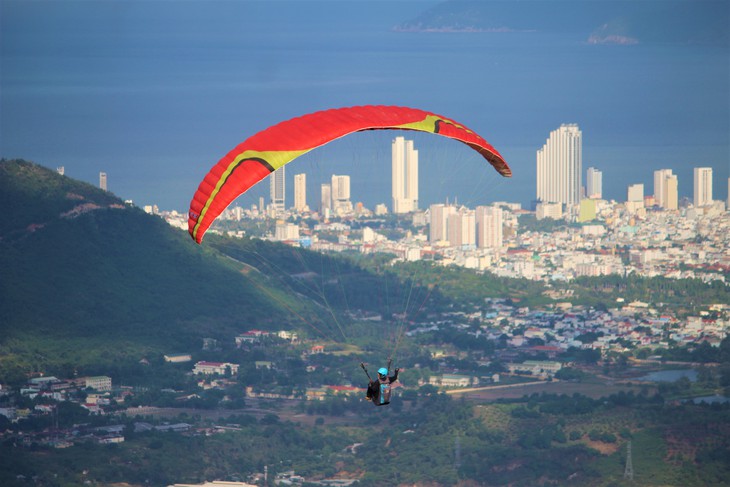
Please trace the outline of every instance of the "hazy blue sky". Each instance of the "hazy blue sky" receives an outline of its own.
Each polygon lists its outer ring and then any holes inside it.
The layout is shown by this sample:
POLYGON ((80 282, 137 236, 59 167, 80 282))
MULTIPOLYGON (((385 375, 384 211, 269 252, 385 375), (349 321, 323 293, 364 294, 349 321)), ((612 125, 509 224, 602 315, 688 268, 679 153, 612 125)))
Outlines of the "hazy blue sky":
MULTIPOLYGON (((712 166, 715 174, 715 199, 726 198, 730 161, 730 47, 726 38, 696 41, 691 30, 701 33, 707 16, 730 25, 729 2, 696 1, 596 2, 553 1, 556 11, 574 12, 562 23, 542 18, 536 2, 484 2, 504 16, 509 32, 394 32, 392 27, 416 18, 442 2, 426 1, 100 1, 0 1, 0 157, 23 158, 52 168, 63 165, 69 176, 97 184, 99 171, 108 172, 110 191, 139 205, 157 204, 163 209, 185 210, 201 178, 217 160, 246 137, 278 121, 325 108, 366 104, 390 104, 419 107, 455 118, 481 134, 506 157, 516 176, 505 181, 458 144, 419 137, 422 206, 450 196, 472 204, 501 200, 528 202, 534 197, 535 152, 561 123, 579 123, 584 137, 584 170, 593 165, 604 172, 604 196, 624 201, 628 184, 644 183, 646 194, 652 193, 653 170, 670 167, 680 176, 680 196, 692 196, 691 167, 712 166), (640 12, 623 12, 629 3, 649 10, 684 3, 700 14, 680 37, 673 37, 671 10, 661 22, 640 12), (638 41, 630 45, 593 45, 586 40, 603 25, 610 25, 638 41)), ((390 201, 390 135, 365 135, 317 151, 289 166, 288 181, 298 172, 310 173, 308 202, 316 207, 319 195, 314 189, 332 173, 351 174, 353 199, 370 205, 390 201)), ((268 187, 260 184, 243 204, 254 202, 268 187)))

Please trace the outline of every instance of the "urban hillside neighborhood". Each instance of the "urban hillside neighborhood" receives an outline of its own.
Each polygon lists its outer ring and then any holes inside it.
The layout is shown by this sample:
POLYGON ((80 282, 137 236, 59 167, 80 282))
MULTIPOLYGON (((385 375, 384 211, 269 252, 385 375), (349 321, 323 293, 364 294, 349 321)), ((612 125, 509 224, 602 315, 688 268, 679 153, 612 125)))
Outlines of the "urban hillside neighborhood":
MULTIPOLYGON (((712 355, 704 352, 720 348, 730 326, 730 303, 699 307, 696 315, 681 317, 666 311, 659 312, 652 303, 628 302, 604 309, 573 305, 565 300, 543 309, 528 309, 502 299, 486 299, 482 308, 471 312, 448 312, 404 325, 403 333, 417 344, 416 362, 397 363, 403 370, 397 394, 415 393, 427 385, 443 391, 482 387, 573 380, 589 373, 620 373, 612 378, 640 384, 643 380, 629 365, 649 364, 657 367, 669 357, 667 350, 684 350, 692 362, 713 362, 712 355)), ((224 344, 215 339, 204 339, 199 350, 173 351, 161 357, 140 357, 139 366, 166 371, 161 374, 175 379, 151 396, 146 387, 105 376, 73 377, 34 376, 18 390, 2 385, 0 400, 0 416, 5 417, 5 424, 42 421, 52 426, 62 404, 74 403, 92 415, 146 416, 158 406, 185 408, 243 407, 250 400, 262 399, 321 401, 336 395, 358 401, 364 394, 365 378, 357 374, 357 363, 349 363, 342 344, 314 338, 302 339, 295 330, 272 332, 241 327, 241 333, 224 344)), ((124 441, 123 430, 101 426, 95 429, 50 428, 28 433, 22 441, 61 446, 92 440, 101 443, 124 441)), ((158 431, 188 431, 191 424, 157 425, 158 431)), ((369 315, 369 319, 386 327, 381 316, 369 315)), ((142 429, 153 427, 141 422, 142 429)))
MULTIPOLYGON (((678 210, 595 201, 596 215, 566 210, 557 218, 501 202, 478 210, 441 204, 402 215, 371 214, 355 204, 352 214, 322 216, 308 212, 232 208, 200 248, 184 234, 184 216, 172 212, 151 216, 102 192, 30 165, 6 163, 52 199, 36 204, 30 198, 22 213, 7 221, 5 266, 30 282, 47 282, 47 276, 73 275, 67 287, 85 290, 65 300, 23 319, 29 326, 8 329, 0 386, 0 443, 3 480, 45 482, 67 462, 77 466, 60 475, 70 482, 135 480, 139 485, 235 477, 266 486, 266 467, 279 485, 294 481, 334 486, 382 481, 380 472, 361 472, 383 445, 378 433, 364 427, 382 416, 398 424, 392 454, 407 456, 425 445, 408 443, 417 436, 428 435, 427 447, 459 451, 460 431, 478 431, 474 437, 463 436, 466 470, 454 468, 451 455, 434 463, 434 470, 413 469, 413 481, 443 477, 443 484, 454 484, 458 477, 529 483, 537 478, 529 466, 548 454, 551 479, 592 478, 601 467, 606 479, 616 479, 618 462, 625 461, 627 440, 649 451, 669 451, 652 464, 671 479, 702 475, 686 485, 700 485, 725 474, 718 447, 728 438, 725 418, 730 384, 730 304, 727 291, 729 214, 720 202, 698 207, 685 201, 678 210), (401 371, 388 408, 376 408, 364 399, 368 379, 360 365, 372 373, 386 364, 401 371), (156 314, 162 288, 175 290, 174 306, 193 305, 181 314, 156 314), (61 244, 67 253, 85 249, 67 262, 54 257, 41 271, 34 264, 61 244), (311 440, 329 446, 327 455, 291 447, 311 440), (504 451, 517 463, 514 471, 502 469, 504 451), (150 247, 180 260, 149 257, 150 247), (195 464, 179 465, 178 456, 187 454, 195 464), (700 474, 694 461, 713 466, 700 474), (58 319, 58 329, 38 327, 58 319), (132 240, 118 237, 135 228, 132 240), (232 441, 241 447, 228 456, 232 441), (441 231, 432 221, 440 213, 441 231), (203 311, 205 301, 219 298, 203 311)), ((36 296, 16 287, 13 296, 21 302, 36 296)), ((22 200, 22 184, 12 184, 8 193, 22 200)), ((387 468, 396 473, 403 456, 387 468)))

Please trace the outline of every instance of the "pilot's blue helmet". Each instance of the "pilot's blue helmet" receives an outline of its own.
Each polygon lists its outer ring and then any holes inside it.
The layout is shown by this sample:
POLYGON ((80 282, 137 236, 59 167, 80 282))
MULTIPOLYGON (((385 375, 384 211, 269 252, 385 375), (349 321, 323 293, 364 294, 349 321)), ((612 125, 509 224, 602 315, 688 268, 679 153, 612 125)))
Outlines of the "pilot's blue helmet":
POLYGON ((386 376, 388 373, 388 369, 380 367, 382 368, 378 369, 378 374, 383 375, 381 376, 386 376))

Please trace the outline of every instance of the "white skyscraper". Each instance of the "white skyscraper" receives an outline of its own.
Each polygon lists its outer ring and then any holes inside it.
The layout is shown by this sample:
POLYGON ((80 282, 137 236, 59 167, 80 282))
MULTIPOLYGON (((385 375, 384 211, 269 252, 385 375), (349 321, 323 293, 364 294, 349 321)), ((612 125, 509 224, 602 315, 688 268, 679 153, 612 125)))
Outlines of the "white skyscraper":
POLYGON ((346 175, 332 175, 331 179, 332 191, 332 197, 333 201, 350 200, 350 176, 346 175))
POLYGON ((479 248, 500 248, 503 244, 503 213, 501 208, 495 207, 478 206, 476 209, 476 230, 477 236, 476 243, 479 248))
POLYGON ((678 209, 678 177, 675 175, 670 175, 665 178, 663 188, 663 208, 670 210, 674 210, 678 209))
POLYGON ((463 207, 448 216, 447 224, 448 228, 448 241, 453 246, 467 246, 476 244, 476 230, 475 211, 463 207))
POLYGON ((559 129, 552 131, 544 146, 537 151, 537 199, 544 202, 561 203, 571 205, 579 203, 582 184, 582 134, 577 124, 562 124, 559 129))
POLYGON ((331 188, 332 208, 336 214, 346 213, 352 211, 352 204, 350 200, 350 176, 346 175, 333 175, 331 179, 331 188))
POLYGON ((332 189, 331 184, 325 183, 321 185, 321 188, 320 213, 324 215, 327 212, 332 210, 332 189))
POLYGON ((448 219, 450 215, 456 212, 456 207, 442 204, 435 204, 430 206, 430 218, 429 239, 430 243, 445 242, 449 241, 448 234, 448 219))
POLYGON ((602 172, 596 168, 590 167, 587 171, 587 197, 593 199, 602 199, 602 172))
POLYGON ((673 176, 672 169, 662 169, 660 170, 654 171, 654 197, 657 205, 663 208, 667 208, 667 202, 670 196, 667 192, 667 183, 669 178, 673 176))
POLYGON ((299 212, 307 210, 306 195, 306 174, 304 173, 294 175, 294 206, 295 210, 299 212))
POLYGON ((99 186, 101 190, 107 191, 107 174, 104 172, 100 172, 99 175, 99 186))
POLYGON ((644 184, 633 184, 628 187, 627 194, 627 201, 632 202, 643 202, 644 198, 644 184))
POLYGON ((413 148, 413 141, 407 140, 399 136, 394 139, 392 143, 392 190, 393 212, 397 214, 411 212, 418 209, 418 151, 413 148))
POLYGON ((712 182, 713 170, 709 167, 700 167, 698 168, 694 168, 694 206, 698 207, 707 205, 712 203, 713 199, 712 188, 712 182))
POLYGON ((276 213, 283 212, 285 209, 285 166, 284 165, 269 175, 270 183, 270 201, 273 208, 276 213))

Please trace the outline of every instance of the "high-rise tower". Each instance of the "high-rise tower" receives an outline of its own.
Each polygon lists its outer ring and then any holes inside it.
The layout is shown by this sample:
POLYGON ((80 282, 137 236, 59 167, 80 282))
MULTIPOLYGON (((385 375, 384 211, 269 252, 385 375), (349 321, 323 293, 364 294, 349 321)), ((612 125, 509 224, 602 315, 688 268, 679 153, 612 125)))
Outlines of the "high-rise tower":
POLYGON ((107 186, 107 173, 105 172, 100 172, 99 175, 99 186, 103 191, 107 191, 108 187, 107 186))
POLYGON ((456 208, 447 204, 434 204, 430 206, 430 219, 429 240, 431 243, 446 242, 449 240, 448 229, 448 220, 450 216, 456 212, 456 208))
POLYGON ((333 210, 334 210, 336 214, 346 213, 352 211, 352 204, 350 200, 350 176, 346 175, 332 175, 331 182, 331 194, 333 210))
POLYGON ((654 196, 656 203, 659 207, 666 208, 667 206, 667 179, 674 174, 671 169, 662 169, 654 171, 654 196))
POLYGON ((393 211, 395 214, 412 212, 418 209, 418 151, 414 149, 413 141, 405 139, 399 136, 394 139, 392 143, 392 189, 393 211))
POLYGON ((461 247, 461 246, 476 245, 476 232, 475 211, 462 207, 449 215, 447 221, 448 231, 448 240, 451 245, 461 247))
POLYGON ((657 205, 665 209, 674 210, 678 208, 678 181, 677 176, 673 174, 671 169, 662 169, 654 172, 654 197, 657 205))
POLYGON ((536 196, 539 201, 571 205, 579 203, 582 184, 582 134, 577 124, 562 124, 559 129, 552 131, 544 146, 537 151, 537 187, 536 196))
POLYGON ((332 210, 332 188, 331 184, 327 183, 323 183, 321 186, 320 212, 324 215, 332 210))
POLYGON ((644 186, 642 183, 632 184, 632 185, 628 186, 627 193, 627 202, 643 203, 644 199, 644 186))
POLYGON ((270 201, 272 206, 277 213, 285 211, 285 165, 270 174, 270 201))
POLYGON ((602 172, 596 168, 590 167, 587 171, 587 183, 586 181, 587 188, 586 197, 593 199, 602 199, 602 172))
POLYGON ((304 173, 294 175, 294 206, 295 210, 299 212, 303 211, 307 208, 306 197, 306 174, 304 173))
POLYGON ((478 206, 476 209, 476 227, 477 239, 476 243, 479 248, 500 248, 503 244, 503 213, 501 208, 496 207, 478 206))
POLYGON ((698 167, 694 169, 694 206, 704 206, 712 203, 713 199, 712 188, 712 183, 713 171, 711 167, 698 167))
POLYGON ((665 209, 672 210, 677 210, 679 198, 678 197, 678 179, 677 175, 670 175, 666 177, 664 182, 663 193, 663 198, 662 202, 665 209))

